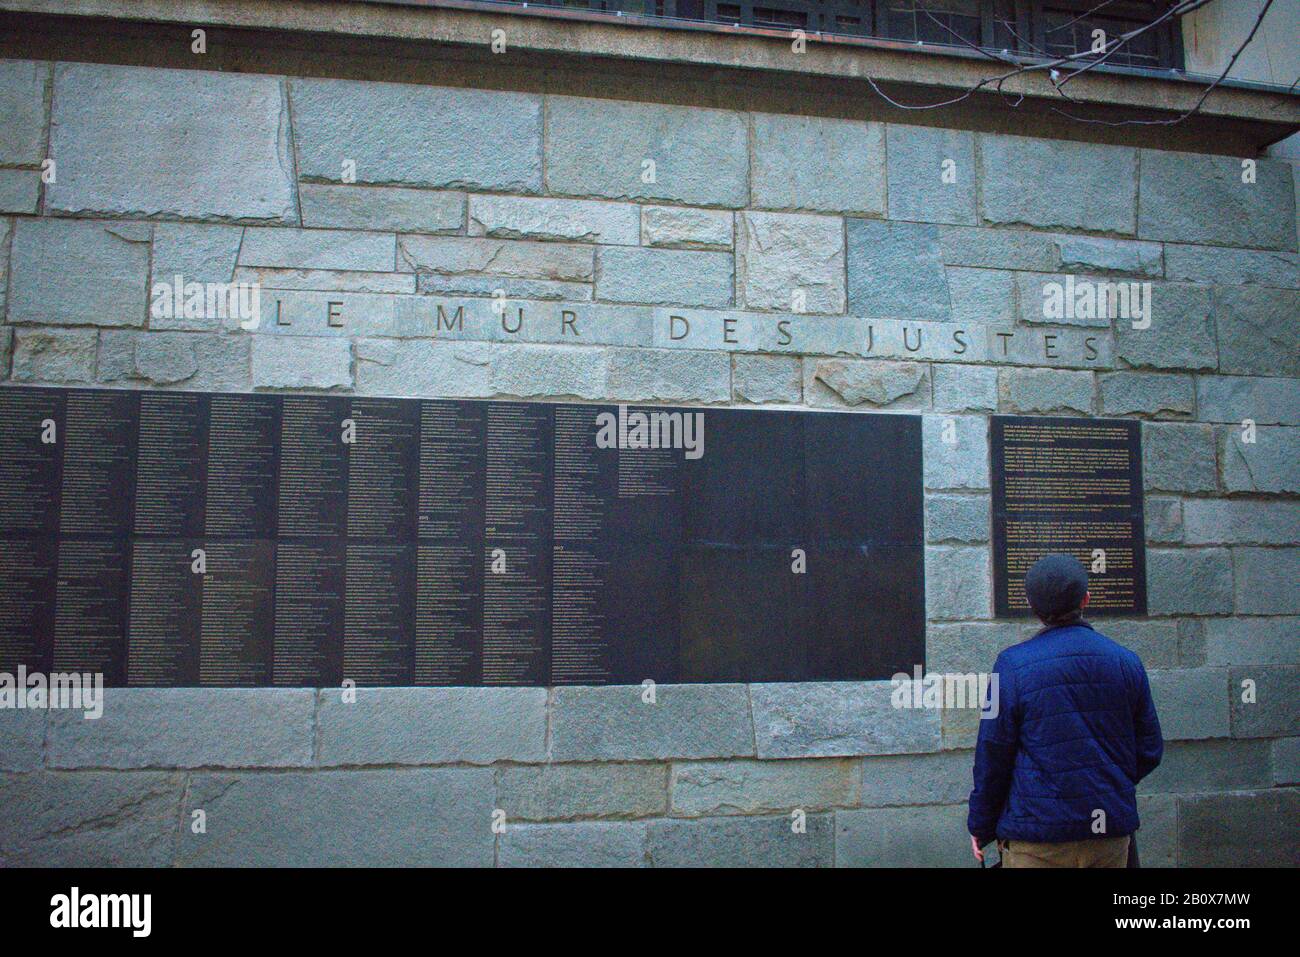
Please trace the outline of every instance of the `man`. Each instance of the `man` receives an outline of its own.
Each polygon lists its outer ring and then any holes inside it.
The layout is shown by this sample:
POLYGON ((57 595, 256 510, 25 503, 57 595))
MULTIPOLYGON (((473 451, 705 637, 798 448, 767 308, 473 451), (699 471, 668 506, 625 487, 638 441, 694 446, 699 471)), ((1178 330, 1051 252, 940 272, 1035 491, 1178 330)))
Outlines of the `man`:
POLYGON ((1098 633, 1080 617, 1089 600, 1087 574, 1079 561, 1068 555, 1047 555, 1032 566, 1024 579, 1028 602, 1045 626, 1035 637, 1002 651, 995 664, 999 697, 996 716, 980 721, 968 818, 973 853, 982 863, 984 846, 997 838, 1004 867, 1125 867, 1131 835, 1139 828, 1135 787, 1161 760, 1164 745, 1145 670, 1137 655, 1098 633))

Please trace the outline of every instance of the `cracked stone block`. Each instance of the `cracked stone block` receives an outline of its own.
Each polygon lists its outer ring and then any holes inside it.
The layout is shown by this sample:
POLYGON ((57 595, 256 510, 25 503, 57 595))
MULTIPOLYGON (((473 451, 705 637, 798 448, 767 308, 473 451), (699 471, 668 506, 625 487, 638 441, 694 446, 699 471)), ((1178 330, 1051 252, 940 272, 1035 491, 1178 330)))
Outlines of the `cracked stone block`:
POLYGON ((353 383, 351 341, 341 338, 259 335, 253 337, 251 357, 252 386, 256 389, 350 389, 353 383))
POLYGON ((730 248, 733 244, 733 213, 729 211, 670 206, 642 206, 641 211, 641 235, 643 244, 649 246, 674 246, 708 248, 730 248))
POLYGON ((508 238, 562 240, 621 245, 639 245, 641 220, 639 208, 633 204, 600 201, 487 195, 469 196, 468 234, 508 238))
POLYGON ((992 605, 991 572, 988 547, 980 546, 929 546, 925 549, 927 616, 929 620, 965 620, 990 618, 992 605))
POLYGON ((840 219, 826 216, 746 211, 738 217, 736 247, 737 285, 739 296, 747 308, 805 313, 843 313, 845 306, 843 225, 840 219))
POLYGON ((1160 243, 1120 240, 1083 236, 1062 236, 1058 242, 1061 269, 1065 271, 1091 271, 1109 273, 1122 273, 1145 277, 1164 278, 1163 248, 1160 243))
POLYGON ((441 237, 405 235, 399 238, 397 259, 399 271, 448 275, 470 274, 477 279, 499 276, 533 279, 590 282, 594 276, 594 254, 592 246, 546 242, 498 239, 483 237, 441 237))
POLYGON ((304 226, 365 230, 411 232, 433 234, 459 231, 465 222, 466 195, 461 192, 395 187, 303 183, 299 187, 304 226))
POLYGON ((143 326, 148 312, 148 281, 151 226, 146 224, 57 219, 19 219, 12 240, 8 319, 12 323, 38 323, 55 325, 143 326))
POLYGON ((1214 302, 1219 351, 1219 370, 1228 374, 1300 377, 1300 351, 1295 347, 1300 338, 1300 291, 1241 286, 1215 288, 1214 302))
POLYGON ((163 867, 171 865, 179 831, 178 810, 185 783, 182 774, 145 772, 121 773, 95 771, 74 773, 38 773, 0 776, 0 806, 8 810, 0 816, 0 864, 9 867, 163 867), (23 813, 7 813, 20 807, 23 813))
POLYGON ((494 350, 489 345, 439 341, 372 339, 358 339, 355 343, 355 388, 358 393, 385 396, 430 397, 486 397, 493 394, 491 382, 491 362, 494 350))
POLYGON ((1219 437, 1219 455, 1220 471, 1223 487, 1227 492, 1300 493, 1300 428, 1268 426, 1255 429, 1254 442, 1247 442, 1245 432, 1235 427, 1222 428, 1219 437))
POLYGON ((928 408, 929 404, 929 368, 926 364, 872 360, 833 360, 817 360, 811 367, 809 394, 811 404, 853 406, 864 405, 902 409, 928 408))
POLYGON ((45 329, 19 328, 14 331, 11 378, 19 382, 49 382, 62 383, 94 381, 97 346, 97 332, 89 329, 45 329))
POLYGON ((1102 415, 1126 415, 1137 414, 1161 416, 1190 416, 1195 412, 1196 404, 1195 391, 1191 376, 1120 372, 1099 374, 1098 379, 1102 415))
POLYGON ((58 164, 57 182, 46 185, 46 210, 128 216, 283 222, 296 222, 297 214, 288 137, 288 114, 279 77, 252 74, 146 68, 84 63, 59 63, 55 71, 50 153, 58 164))

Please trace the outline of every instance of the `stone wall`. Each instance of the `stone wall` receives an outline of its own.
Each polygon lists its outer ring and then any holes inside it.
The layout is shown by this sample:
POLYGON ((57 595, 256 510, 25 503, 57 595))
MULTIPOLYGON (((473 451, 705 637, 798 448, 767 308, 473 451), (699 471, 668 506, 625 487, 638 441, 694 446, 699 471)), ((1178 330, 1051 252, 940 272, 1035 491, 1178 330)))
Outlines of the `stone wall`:
MULTIPOLYGON (((1168 742, 1164 765, 1140 788, 1146 864, 1300 863, 1300 630, 1300 272, 1293 169, 1263 158, 1246 184, 1239 159, 903 125, 484 90, 91 64, 0 62, 0 279, 4 293, 0 377, 11 383, 635 401, 924 414, 929 669, 978 672, 1032 628, 991 617, 987 419, 992 412, 1136 417, 1143 420, 1150 617, 1104 624, 1147 663, 1168 742), (1101 318, 1043 319, 1043 284, 1066 278, 1151 283, 1151 327, 1101 318), (188 282, 260 282, 264 317, 255 328, 201 316, 151 314, 151 287, 180 275, 188 282)), ((969 864, 964 819, 975 725, 971 713, 892 709, 888 682, 661 687, 653 705, 634 687, 534 689, 373 689, 344 705, 338 690, 113 690, 99 722, 67 712, 0 711, 0 863, 169 864, 319 863, 540 864, 969 864), (206 812, 206 834, 191 830, 194 809, 206 812)))

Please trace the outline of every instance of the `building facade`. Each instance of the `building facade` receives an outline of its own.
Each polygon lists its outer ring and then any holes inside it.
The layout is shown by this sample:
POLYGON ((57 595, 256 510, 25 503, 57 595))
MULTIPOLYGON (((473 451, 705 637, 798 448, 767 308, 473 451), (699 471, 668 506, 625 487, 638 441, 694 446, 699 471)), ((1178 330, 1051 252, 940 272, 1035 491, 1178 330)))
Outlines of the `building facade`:
MULTIPOLYGON (((744 29, 470 3, 444 7, 359 2, 5 3, 0 80, 1 375, 6 385, 608 402, 921 415, 924 439, 926 666, 932 672, 987 672, 1000 649, 1033 633, 1029 623, 993 616, 988 423, 994 413, 1140 419, 1145 487, 1148 616, 1103 623, 1147 665, 1168 744, 1163 765, 1139 788, 1145 865, 1297 864, 1300 790, 1300 258, 1297 253, 1297 171, 1278 144, 1300 127, 1300 101, 1284 87, 1229 82, 1183 123, 1204 87, 1158 59, 1078 76, 1066 102, 1041 72, 963 96, 996 66, 957 45, 938 51, 797 33, 760 17, 744 29), (1117 283, 1142 292, 1148 316, 1044 311, 1049 288, 1117 283), (167 291, 184 283, 257 286, 259 323, 187 309, 167 291)), ((109 689, 102 719, 61 711, 0 710, 0 860, 3 864, 865 865, 969 865, 965 810, 977 717, 971 711, 893 708, 889 681, 584 687, 360 688, 353 703, 338 689, 109 689)))

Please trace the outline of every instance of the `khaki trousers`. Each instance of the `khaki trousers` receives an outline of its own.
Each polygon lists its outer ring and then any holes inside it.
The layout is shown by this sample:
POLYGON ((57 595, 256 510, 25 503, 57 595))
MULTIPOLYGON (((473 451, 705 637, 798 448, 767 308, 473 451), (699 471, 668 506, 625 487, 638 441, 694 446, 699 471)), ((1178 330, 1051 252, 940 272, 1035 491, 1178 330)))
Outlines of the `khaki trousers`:
POLYGON ((1124 868, 1127 864, 1129 837, 1125 836, 1052 843, 1017 841, 998 841, 1002 864, 1007 868, 1124 868))

